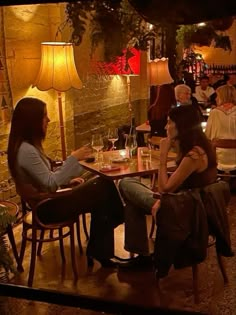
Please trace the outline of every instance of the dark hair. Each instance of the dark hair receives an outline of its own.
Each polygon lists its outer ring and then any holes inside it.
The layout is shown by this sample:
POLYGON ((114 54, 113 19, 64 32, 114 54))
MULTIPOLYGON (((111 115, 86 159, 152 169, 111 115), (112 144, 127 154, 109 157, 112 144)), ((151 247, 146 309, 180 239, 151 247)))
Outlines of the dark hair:
POLYGON ((227 82, 230 78, 230 76, 228 74, 224 74, 223 79, 225 82, 226 84, 227 82))
POLYGON ((200 78, 200 82, 203 80, 208 80, 209 82, 209 77, 205 75, 201 77, 200 78))
POLYGON ((15 166, 15 162, 17 157, 17 153, 19 148, 21 144, 25 141, 41 149, 42 149, 42 142, 45 137, 45 134, 43 128, 43 121, 46 104, 42 101, 36 98, 26 97, 18 102, 13 112, 11 123, 11 127, 8 142, 8 150, 7 148, 8 156, 8 164, 12 177, 14 178, 16 177, 15 166))
POLYGON ((169 118, 174 122, 175 122, 178 133, 177 139, 179 140, 179 144, 181 153, 181 159, 195 146, 200 146, 206 153, 208 157, 208 165, 216 165, 216 156, 215 152, 211 143, 206 136, 202 129, 201 124, 201 118, 199 113, 196 108, 190 105, 183 105, 172 109, 169 113, 169 118))

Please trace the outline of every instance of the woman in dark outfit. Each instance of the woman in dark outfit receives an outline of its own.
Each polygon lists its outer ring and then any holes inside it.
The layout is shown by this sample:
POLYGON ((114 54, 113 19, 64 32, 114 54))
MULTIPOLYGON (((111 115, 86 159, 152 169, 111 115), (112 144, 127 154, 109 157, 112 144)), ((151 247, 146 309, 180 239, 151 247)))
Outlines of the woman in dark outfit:
MULTIPOLYGON (((201 121, 197 110, 192 106, 180 106, 173 109, 169 112, 166 128, 167 132, 167 137, 162 139, 160 143, 160 166, 158 174, 158 190, 160 193, 171 192, 175 192, 183 188, 187 188, 202 187, 215 182, 217 174, 216 167, 216 154, 210 142, 206 137, 201 127, 201 121), (167 162, 168 152, 173 147, 177 154, 177 169, 169 176, 167 170, 167 162)), ((146 215, 151 214, 155 217, 160 205, 160 200, 155 199, 151 190, 137 179, 133 178, 126 178, 120 181, 119 187, 126 203, 125 212, 125 250, 138 254, 138 256, 128 263, 121 266, 122 268, 141 269, 152 264, 149 253, 146 222, 146 215)))

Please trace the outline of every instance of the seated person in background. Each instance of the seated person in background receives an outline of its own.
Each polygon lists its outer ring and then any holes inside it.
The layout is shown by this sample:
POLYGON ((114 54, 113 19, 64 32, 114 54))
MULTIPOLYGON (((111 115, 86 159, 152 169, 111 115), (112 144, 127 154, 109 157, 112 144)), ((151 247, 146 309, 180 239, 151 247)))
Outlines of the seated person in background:
POLYGON ((200 107, 196 98, 192 96, 191 88, 188 85, 184 84, 180 84, 180 85, 175 86, 175 96, 177 104, 177 106, 184 105, 191 105, 195 108, 196 108, 200 116, 202 121, 204 121, 204 118, 201 111, 200 107))
POLYGON ((214 83, 213 87, 215 90, 219 87, 226 84, 232 86, 232 84, 235 88, 236 86, 236 74, 232 73, 233 74, 224 74, 223 79, 219 80, 215 83, 214 83))
MULTIPOLYGON (((236 74, 225 74, 222 80, 218 80, 213 86, 215 90, 219 87, 223 85, 225 85, 234 86, 236 89, 236 74)), ((211 95, 210 100, 211 105, 217 105, 216 98, 217 97, 216 92, 215 93, 211 95)))
POLYGON ((204 76, 200 78, 200 85, 195 87, 195 93, 193 94, 196 98, 198 102, 202 102, 206 104, 206 106, 209 102, 210 100, 210 96, 216 91, 211 87, 209 85, 209 80, 208 76, 204 76))
POLYGON ((158 136, 162 137, 166 136, 166 132, 165 127, 166 126, 168 113, 171 108, 171 107, 176 106, 175 94, 174 93, 174 88, 172 84, 166 84, 159 87, 159 95, 156 95, 155 100, 148 110, 149 121, 151 128, 151 136, 158 136))
MULTIPOLYGON (((79 176, 83 169, 79 161, 87 158, 91 153, 91 149, 85 146, 72 152, 70 156, 55 171, 51 171, 49 160, 43 148, 42 143, 46 136, 47 128, 49 120, 47 113, 46 103, 36 98, 27 97, 20 100, 15 107, 12 118, 11 127, 8 144, 8 163, 11 174, 15 182, 17 191, 25 201, 32 205, 38 202, 40 199, 47 198, 48 194, 56 191, 60 186, 68 184, 72 179, 79 176)), ((100 262, 103 267, 111 267, 116 265, 110 258, 114 257, 114 228, 123 221, 123 206, 114 183, 99 177, 96 177, 74 188, 71 193, 57 199, 59 203, 64 205, 64 211, 58 212, 55 218, 55 212, 46 214, 43 222, 48 223, 67 220, 76 217, 83 212, 91 212, 90 237, 87 248, 88 263, 92 264, 92 258, 96 258, 100 262)))
MULTIPOLYGON (((211 140, 215 138, 228 139, 236 139, 236 89, 231 85, 224 85, 217 88, 216 93, 217 95, 216 99, 217 103, 217 107, 211 111, 208 119, 206 128, 205 133, 207 137, 211 140)), ((218 164, 217 169, 224 171, 229 171, 236 170, 236 149, 231 149, 217 148, 217 152, 218 164)))
MULTIPOLYGON (((215 152, 210 142, 202 131, 200 119, 196 109, 191 106, 180 106, 170 110, 166 127, 167 133, 167 137, 162 139, 160 143, 160 166, 158 174, 158 190, 160 193, 171 192, 175 192, 181 189, 188 189, 206 186, 216 181, 216 157, 215 152), (174 173, 173 172, 169 178, 167 170, 167 163, 168 151, 173 147, 177 153, 177 159, 176 161, 177 167, 174 173)), ((146 222, 146 214, 155 216, 160 206, 160 200, 154 199, 152 190, 143 184, 137 178, 125 178, 120 181, 119 186, 121 194, 126 204, 125 209, 125 250, 135 253, 139 255, 127 263, 120 266, 123 269, 136 269, 150 267, 151 263, 149 252, 146 222)))
POLYGON ((234 86, 236 89, 236 74, 234 73, 230 74, 228 74, 226 78, 226 84, 230 86, 234 86))

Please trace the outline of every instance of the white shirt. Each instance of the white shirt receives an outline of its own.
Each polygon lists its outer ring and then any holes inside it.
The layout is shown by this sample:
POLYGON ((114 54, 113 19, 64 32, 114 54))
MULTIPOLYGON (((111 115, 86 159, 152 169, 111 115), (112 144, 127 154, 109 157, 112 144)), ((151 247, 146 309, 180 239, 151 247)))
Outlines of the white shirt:
POLYGON ((208 86, 205 91, 200 87, 202 86, 197 86, 195 89, 195 93, 193 94, 199 102, 204 102, 208 101, 210 96, 214 93, 215 93, 215 91, 212 87, 208 86))
MULTIPOLYGON (((205 133, 207 137, 211 140, 215 138, 224 139, 236 139, 236 106, 233 106, 231 109, 223 110, 223 106, 219 106, 219 108, 216 108, 211 111, 208 119, 206 128, 205 133)), ((227 171, 236 170, 236 149, 229 149, 217 148, 217 156, 218 164, 217 169, 227 171)))

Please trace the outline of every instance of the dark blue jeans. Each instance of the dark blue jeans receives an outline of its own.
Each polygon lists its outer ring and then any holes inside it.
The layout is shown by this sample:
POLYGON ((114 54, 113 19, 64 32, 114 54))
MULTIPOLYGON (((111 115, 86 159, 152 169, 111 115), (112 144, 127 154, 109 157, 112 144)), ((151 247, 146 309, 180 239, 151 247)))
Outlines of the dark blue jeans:
POLYGON ((91 213, 90 236, 87 248, 87 255, 102 259, 114 257, 114 228, 123 222, 123 205, 116 187, 113 181, 107 180, 100 177, 96 177, 74 188, 72 194, 51 200, 53 202, 45 205, 40 214, 40 219, 46 223, 54 222, 63 220, 64 221, 73 218, 77 218, 79 214, 86 213, 91 213))

